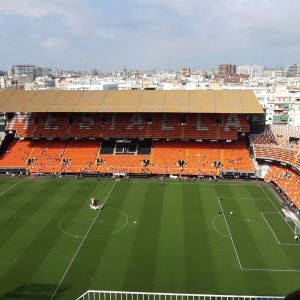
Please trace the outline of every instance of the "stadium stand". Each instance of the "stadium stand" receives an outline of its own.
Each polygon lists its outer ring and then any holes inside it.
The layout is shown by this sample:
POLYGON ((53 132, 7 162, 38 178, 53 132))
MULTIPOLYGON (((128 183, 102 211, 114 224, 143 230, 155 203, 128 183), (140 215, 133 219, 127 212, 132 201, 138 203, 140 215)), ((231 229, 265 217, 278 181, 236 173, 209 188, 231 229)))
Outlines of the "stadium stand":
POLYGON ((270 166, 269 170, 265 178, 266 180, 273 181, 282 189, 297 208, 300 208, 300 176, 295 172, 283 166, 270 166))
POLYGON ((247 138, 250 132, 262 132, 263 111, 253 93, 248 91, 105 91, 94 92, 82 91, 75 92, 55 91, 13 92, 0 94, 0 111, 7 111, 6 133, 16 138, 1 155, 0 166, 5 172, 7 168, 22 167, 29 173, 68 173, 111 174, 120 172, 129 174, 168 175, 172 174, 190 176, 216 176, 224 172, 254 172, 248 151, 247 138), (27 99, 23 103, 18 99, 27 99))
MULTIPOLYGON (((67 130, 68 126, 67 121, 67 116, 64 114, 57 114, 49 113, 47 114, 36 114, 38 115, 33 114, 35 127, 33 132, 29 135, 29 137, 54 137, 52 138, 59 137, 65 137, 67 134, 67 130)), ((28 137, 28 135, 27 136, 23 134, 22 137, 28 137)))
POLYGON ((31 143, 31 141, 24 141, 15 139, 9 146, 7 150, 5 152, 0 159, 0 166, 3 167, 25 167, 27 160, 32 148, 31 143))
MULTIPOLYGON (((296 128, 271 127, 262 133, 264 126, 264 116, 263 111, 253 93, 248 91, 126 91, 122 92, 112 91, 95 92, 73 91, 19 92, 0 93, 0 111, 6 112, 6 145, 0 144, 0 175, 23 174, 35 176, 40 175, 72 175, 79 179, 83 176, 97 176, 97 181, 102 176, 170 177, 184 180, 202 178, 257 179, 254 166, 250 156, 249 146, 257 160, 269 165, 265 180, 276 184, 277 190, 283 194, 282 198, 290 209, 300 214, 300 177, 299 132, 296 128), (19 103, 19 95, 27 99, 25 103, 19 103), (274 162, 284 163, 284 166, 273 166, 274 162), (8 103, 12 98, 14 105, 8 103)), ((194 294, 173 294, 130 292, 89 291, 77 299, 82 299, 99 297, 119 299, 130 297, 135 298, 139 295, 157 299, 163 297, 181 298, 240 299, 249 296, 229 296, 203 295, 198 297, 194 294)), ((221 207, 214 206, 215 219, 209 220, 211 225, 220 214, 225 215, 219 196, 226 198, 219 189, 217 193, 212 194, 221 207)), ((248 226, 249 219, 237 218, 238 226, 248 226)), ((68 212, 64 217, 60 216, 59 229, 63 220, 72 213, 68 212)), ((114 184, 103 203, 101 209, 113 190, 114 184)), ((249 187, 244 187, 246 195, 250 195, 249 187)), ((93 207, 95 198, 91 195, 93 207)), ((236 197, 244 197, 237 192, 236 197)), ((81 236, 66 233, 74 237, 81 236)), ((252 187, 257 190, 257 183, 252 187)), ((264 297, 249 297, 260 299, 264 297)), ((279 297, 265 297, 274 299, 279 297)))
POLYGON ((270 166, 264 180, 266 180, 275 182, 293 203, 298 209, 300 206, 300 195, 299 191, 300 185, 300 157, 299 152, 300 128, 289 126, 285 126, 273 125, 261 134, 251 136, 251 141, 256 159, 262 164, 267 164, 270 166))
POLYGON ((99 165, 97 170, 101 173, 126 173, 124 174, 133 173, 150 173, 150 170, 143 165, 143 160, 148 159, 149 159, 149 156, 141 155, 101 155, 101 159, 103 160, 103 164, 99 165))
POLYGON ((98 154, 100 145, 99 141, 75 141, 71 142, 69 141, 66 145, 64 150, 63 155, 61 162, 61 172, 70 173, 74 172, 85 173, 95 173, 97 169, 96 159, 98 154))
POLYGON ((275 125, 269 127, 266 131, 261 134, 257 135, 251 135, 251 143, 253 146, 255 157, 258 159, 269 159, 277 161, 286 163, 297 168, 300 172, 300 157, 299 153, 300 139, 300 128, 295 127, 291 126, 283 126, 275 125))
MULTIPOLYGON (((239 171, 254 171, 250 158, 246 142, 242 140, 231 143, 221 142, 189 142, 173 141, 169 142, 163 141, 158 141, 154 142, 151 154, 113 154, 109 154, 107 147, 103 152, 98 141, 81 140, 79 141, 42 141, 41 140, 32 142, 22 141, 11 144, 10 151, 5 153, 0 165, 8 167, 13 165, 13 160, 17 158, 21 167, 26 165, 29 172, 37 172, 94 173, 97 171, 103 173, 112 173, 116 172, 135 173, 166 174, 201 175, 218 175, 217 169, 222 170, 222 169, 239 171), (143 160, 150 160, 146 167, 143 163, 143 160), (178 165, 180 160, 185 161, 182 166, 178 165), (27 147, 28 151, 24 152, 23 147, 27 147), (97 167, 97 161, 103 160, 97 167), (4 164, 6 160, 9 164, 4 164), (219 166, 216 165, 220 162, 219 166)), ((116 146, 113 142, 110 152, 116 152, 116 146)))
POLYGON ((61 163, 64 151, 65 145, 66 143, 63 141, 49 141, 33 141, 31 151, 28 157, 27 162, 27 167, 28 171, 32 172, 47 173, 56 172, 60 172, 61 167, 61 163))
POLYGON ((219 170, 253 171, 253 168, 248 149, 244 139, 233 143, 215 142, 165 142, 161 141, 154 144, 151 162, 153 173, 170 174, 176 174, 180 173, 184 175, 219 175, 219 170), (186 163, 181 167, 177 164, 181 159, 186 163))
POLYGON ((262 134, 256 135, 252 135, 251 138, 251 142, 254 144, 258 144, 275 145, 283 147, 290 146, 288 147, 293 147, 297 145, 296 143, 291 143, 290 140, 291 138, 300 139, 300 129, 296 127, 285 125, 287 126, 277 125, 270 125, 262 134))
POLYGON ((59 113, 35 114, 23 114, 15 113, 9 117, 9 124, 8 129, 16 132, 16 137, 26 138, 30 138, 34 137, 45 138, 51 137, 55 138, 66 137, 78 137, 82 138, 86 137, 101 138, 127 137, 136 138, 165 138, 188 139, 207 139, 236 140, 238 132, 249 133, 249 127, 245 116, 236 114, 230 114, 226 116, 221 114, 212 114, 208 115, 204 114, 134 114, 96 114, 92 113, 80 114, 63 114, 59 113))
POLYGON ((299 160, 298 153, 299 152, 292 149, 283 148, 274 146, 266 145, 255 145, 254 147, 256 156, 257 158, 272 159, 279 161, 285 162, 295 166, 299 165, 300 161, 299 160))
POLYGON ((7 130, 10 131, 14 131, 17 133, 16 137, 20 137, 31 136, 35 128, 34 119, 34 118, 31 113, 15 113, 11 116, 9 116, 7 124, 7 130))

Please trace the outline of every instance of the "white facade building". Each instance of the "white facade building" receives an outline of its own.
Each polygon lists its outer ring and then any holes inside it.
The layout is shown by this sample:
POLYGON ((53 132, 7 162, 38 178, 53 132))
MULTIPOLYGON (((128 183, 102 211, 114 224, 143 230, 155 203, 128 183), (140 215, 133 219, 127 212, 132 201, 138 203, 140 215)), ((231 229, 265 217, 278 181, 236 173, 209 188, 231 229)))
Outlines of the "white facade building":
POLYGON ((279 89, 271 90, 267 88, 263 89, 255 90, 254 91, 260 103, 265 110, 266 114, 266 125, 274 124, 287 125, 300 126, 300 89, 296 88, 289 88, 281 86, 277 88, 279 89))
POLYGON ((5 88, 6 86, 5 81, 5 77, 4 76, 0 76, 0 90, 5 88))
POLYGON ((262 76, 263 66, 257 65, 239 65, 241 66, 237 66, 237 74, 244 75, 249 75, 250 78, 260 77, 262 76))

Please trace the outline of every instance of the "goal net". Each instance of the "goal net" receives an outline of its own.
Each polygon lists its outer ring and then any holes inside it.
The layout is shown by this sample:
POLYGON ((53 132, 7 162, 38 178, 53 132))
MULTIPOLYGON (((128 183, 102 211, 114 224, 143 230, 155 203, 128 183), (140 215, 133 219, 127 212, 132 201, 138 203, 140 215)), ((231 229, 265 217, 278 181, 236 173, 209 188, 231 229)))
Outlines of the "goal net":
POLYGON ((285 220, 287 221, 291 221, 293 223, 294 233, 296 235, 300 234, 300 220, 296 214, 291 211, 286 209, 282 209, 283 212, 285 216, 285 220))

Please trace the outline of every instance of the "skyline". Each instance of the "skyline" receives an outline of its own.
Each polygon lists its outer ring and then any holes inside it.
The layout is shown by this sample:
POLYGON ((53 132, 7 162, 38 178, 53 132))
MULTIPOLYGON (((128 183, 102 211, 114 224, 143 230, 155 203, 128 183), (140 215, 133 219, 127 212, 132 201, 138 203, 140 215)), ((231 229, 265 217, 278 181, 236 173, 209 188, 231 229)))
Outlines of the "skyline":
POLYGON ((66 69, 86 70, 95 69, 105 71, 122 69, 124 65, 129 69, 151 70, 155 69, 162 70, 178 69, 183 66, 188 66, 192 69, 216 68, 218 64, 231 63, 239 65, 252 64, 271 66, 292 64, 299 61, 300 41, 296 38, 299 34, 300 20, 297 15, 300 10, 300 1, 294 0, 215 0, 138 0, 112 0, 99 2, 95 0, 53 0, 49 3, 36 0, 0 0, 0 70, 6 70, 13 64, 33 64, 66 69))

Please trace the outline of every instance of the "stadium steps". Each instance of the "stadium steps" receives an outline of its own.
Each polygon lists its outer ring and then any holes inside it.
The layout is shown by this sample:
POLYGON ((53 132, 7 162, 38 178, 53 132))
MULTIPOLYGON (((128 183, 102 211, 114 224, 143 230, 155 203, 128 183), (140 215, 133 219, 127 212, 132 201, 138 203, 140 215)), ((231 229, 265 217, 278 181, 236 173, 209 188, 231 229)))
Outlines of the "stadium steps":
POLYGON ((30 150, 30 151, 26 159, 26 165, 28 165, 28 159, 30 158, 32 157, 30 157, 33 150, 32 146, 30 150))
POLYGON ((300 191, 299 187, 300 183, 300 176, 295 172, 283 166, 270 166, 269 169, 268 173, 266 174, 265 179, 274 181, 287 195, 296 207, 300 208, 300 191))

